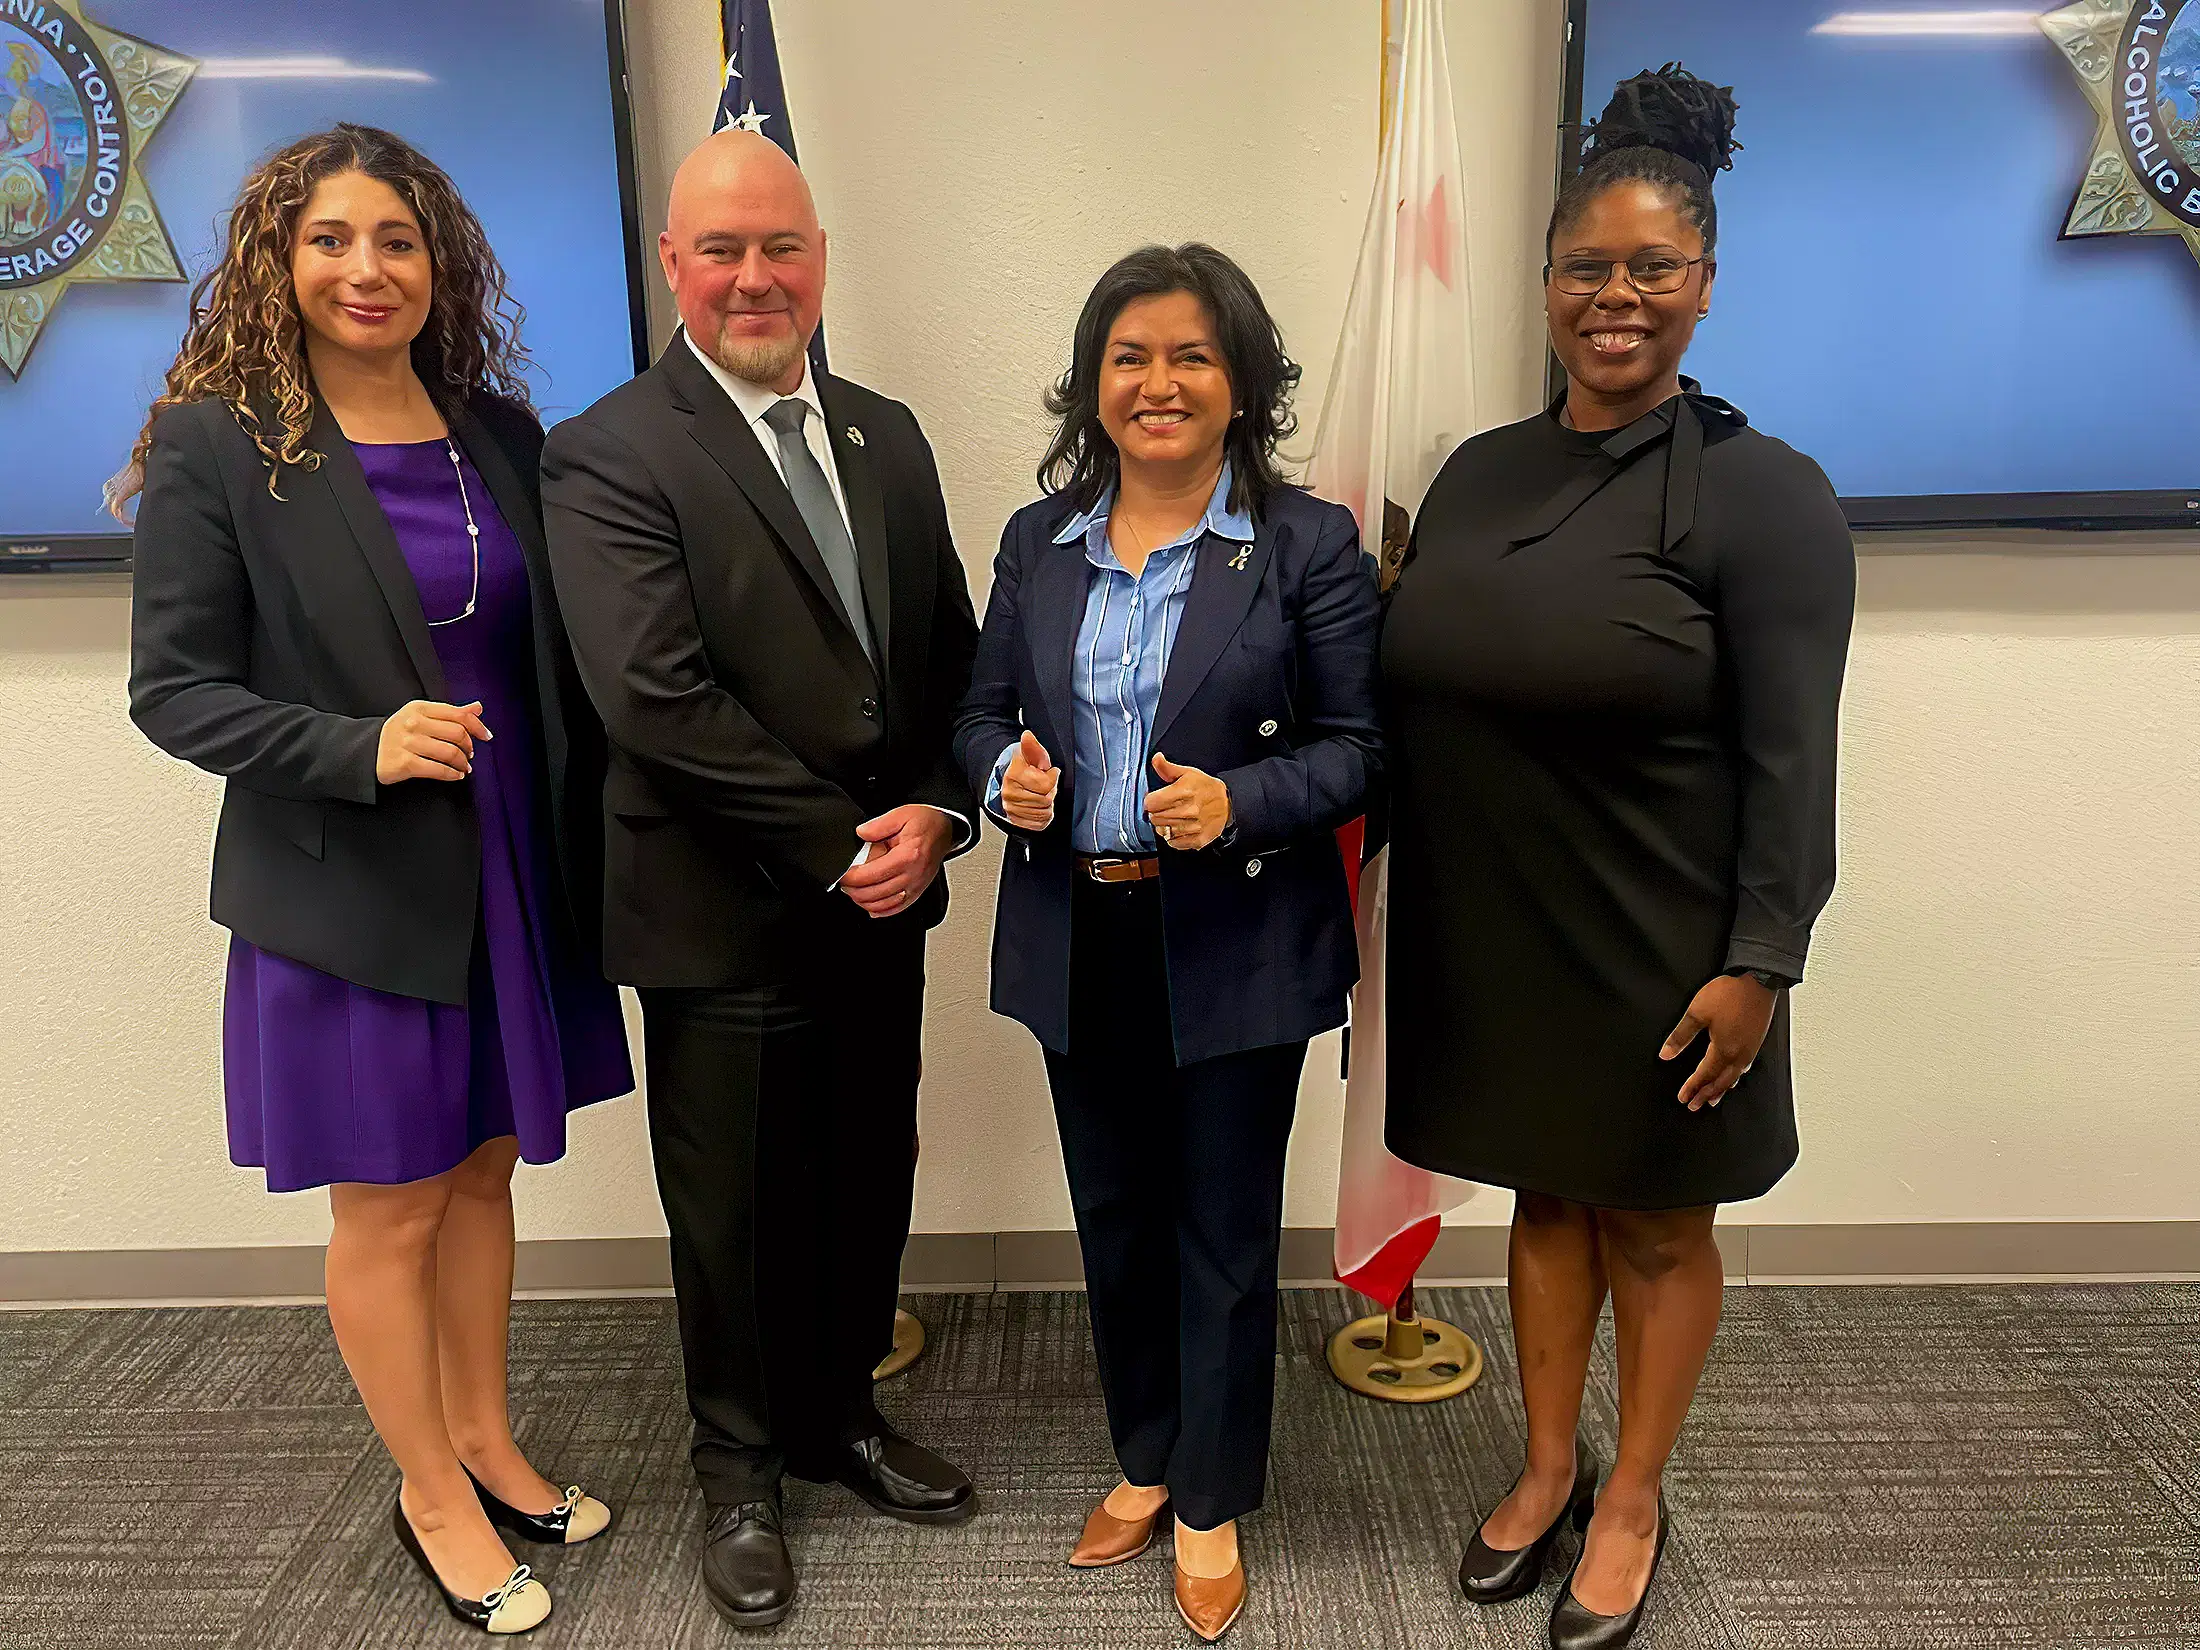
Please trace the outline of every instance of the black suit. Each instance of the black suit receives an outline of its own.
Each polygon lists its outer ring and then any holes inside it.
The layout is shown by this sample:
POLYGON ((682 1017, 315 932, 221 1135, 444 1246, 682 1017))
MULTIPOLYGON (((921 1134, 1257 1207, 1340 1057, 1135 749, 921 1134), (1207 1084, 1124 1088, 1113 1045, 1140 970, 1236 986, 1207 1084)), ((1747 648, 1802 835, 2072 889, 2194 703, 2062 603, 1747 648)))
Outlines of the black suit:
MULTIPOLYGON (((171 408, 157 419, 136 529, 129 710, 138 727, 162 750, 228 778, 214 850, 211 918, 254 945, 372 989, 453 1004, 467 1002, 482 860, 469 785, 376 783, 381 726, 408 701, 445 699, 443 674, 405 557, 353 451, 325 407, 317 409, 307 445, 324 456, 318 467, 283 466, 271 494, 264 458, 225 403, 210 399, 171 408)), ((536 481, 542 431, 524 407, 481 396, 450 425, 520 543, 530 576, 538 714, 559 864, 584 953, 592 955, 601 859, 602 734, 574 671, 549 572, 536 481)))
POLYGON ((944 877, 905 913, 874 921, 833 888, 855 857, 857 823, 913 801, 977 817, 948 741, 975 647, 976 625, 930 450, 909 409, 837 377, 817 380, 860 568, 867 623, 884 668, 873 668, 789 491, 733 401, 678 336, 653 368, 551 433, 542 467, 551 556, 582 674, 609 730, 604 916, 607 971, 643 989, 653 1146, 672 1239, 699 1475, 713 1504, 757 1498, 776 1484, 785 1453, 814 1459, 870 1425, 869 1370, 886 1351, 913 1186, 924 933, 945 914, 944 877), (828 1289, 841 1315, 815 1319, 828 1289))

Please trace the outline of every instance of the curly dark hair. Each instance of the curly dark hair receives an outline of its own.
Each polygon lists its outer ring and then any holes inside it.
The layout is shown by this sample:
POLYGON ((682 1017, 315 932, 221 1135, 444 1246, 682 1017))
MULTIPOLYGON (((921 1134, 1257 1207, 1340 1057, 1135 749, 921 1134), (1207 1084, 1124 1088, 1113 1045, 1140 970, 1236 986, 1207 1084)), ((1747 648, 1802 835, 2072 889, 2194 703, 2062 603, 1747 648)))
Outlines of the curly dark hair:
POLYGON ((1216 343, 1231 381, 1235 413, 1225 439, 1225 454, 1233 472, 1229 506, 1258 516, 1272 493, 1289 482, 1277 461, 1277 450, 1299 427, 1290 400, 1303 370, 1286 355, 1281 334, 1253 282, 1231 258, 1208 244, 1193 242, 1173 248, 1152 244, 1124 256, 1102 275, 1084 304, 1073 335, 1072 363, 1045 395, 1046 410, 1061 421, 1037 472, 1045 491, 1063 494, 1075 510, 1089 510, 1117 483, 1120 457, 1099 416, 1099 382, 1109 334, 1122 311, 1134 301, 1185 291, 1199 300, 1213 320, 1216 343))
POLYGON ((1593 199, 1617 183, 1646 182, 1663 191, 1702 235, 1706 258, 1714 252, 1718 234, 1712 175, 1733 166, 1732 155, 1742 147, 1733 137, 1737 107, 1731 87, 1716 87, 1673 62, 1620 83, 1599 119, 1582 130, 1578 169, 1566 181, 1555 203, 1546 236, 1547 259, 1558 229, 1577 222, 1593 199))
POLYGON ((108 486, 110 509, 119 519, 141 486, 154 420, 170 406, 218 397, 231 407, 267 462, 272 494, 282 465, 317 467, 323 456, 305 445, 314 414, 314 394, 291 270, 299 216, 321 182, 353 170, 387 184, 404 200, 424 231, 434 279, 429 316, 410 349, 413 367, 440 412, 451 418, 476 392, 491 392, 532 407, 524 375, 529 361, 518 335, 525 311, 507 292, 506 277, 477 218, 447 174, 405 140, 380 128, 344 123, 294 141, 264 161, 245 180, 228 219, 226 252, 192 290, 190 326, 123 470, 108 486))

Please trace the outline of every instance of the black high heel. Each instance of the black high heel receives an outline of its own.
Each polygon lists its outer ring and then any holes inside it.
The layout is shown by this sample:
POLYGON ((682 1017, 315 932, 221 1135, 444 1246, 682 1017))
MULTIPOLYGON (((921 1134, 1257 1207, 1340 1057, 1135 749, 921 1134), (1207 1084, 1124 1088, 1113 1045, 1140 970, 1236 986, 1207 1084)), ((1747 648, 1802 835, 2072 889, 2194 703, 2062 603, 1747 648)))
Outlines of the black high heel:
MULTIPOLYGON (((1650 1573, 1645 1582, 1643 1594, 1632 1609, 1617 1616, 1600 1616, 1586 1609, 1573 1595, 1571 1572, 1555 1606, 1549 1626, 1549 1643, 1553 1650, 1619 1650, 1630 1642, 1640 1625, 1669 1531, 1669 1517, 1661 1490, 1659 1498, 1657 1532, 1650 1573)), ((1578 1557, 1573 1570, 1579 1571, 1578 1557)))
POLYGON ((494 1526, 534 1544, 574 1545, 606 1532, 613 1520, 610 1508, 575 1485, 566 1486, 560 1504, 544 1514, 527 1513, 514 1508, 497 1497, 466 1469, 484 1510, 494 1526))
POLYGON ((1464 1596, 1479 1604, 1497 1604, 1527 1595, 1541 1584, 1551 1547, 1569 1520, 1577 1530, 1585 1530, 1593 1511, 1599 1464, 1586 1442, 1577 1439, 1575 1484, 1564 1509, 1544 1533, 1524 1548, 1501 1552, 1488 1546, 1478 1526, 1460 1561, 1459 1582, 1464 1596))
POLYGON ((526 1564, 516 1566, 504 1584, 479 1600, 463 1598, 445 1584, 426 1555, 399 1499, 393 1504, 393 1523, 399 1542, 425 1576, 430 1580, 450 1614, 461 1623, 493 1635, 511 1635, 529 1632, 550 1615, 551 1597, 526 1564))

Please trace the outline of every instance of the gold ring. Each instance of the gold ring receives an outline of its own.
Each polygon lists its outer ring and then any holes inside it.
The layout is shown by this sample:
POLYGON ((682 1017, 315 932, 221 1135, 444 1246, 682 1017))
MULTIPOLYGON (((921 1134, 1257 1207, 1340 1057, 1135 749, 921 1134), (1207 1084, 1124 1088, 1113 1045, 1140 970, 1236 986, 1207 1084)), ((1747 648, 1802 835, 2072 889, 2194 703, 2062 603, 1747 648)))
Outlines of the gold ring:
POLYGON ((1173 828, 1167 825, 1162 825, 1160 829, 1163 839, 1173 845, 1173 828))

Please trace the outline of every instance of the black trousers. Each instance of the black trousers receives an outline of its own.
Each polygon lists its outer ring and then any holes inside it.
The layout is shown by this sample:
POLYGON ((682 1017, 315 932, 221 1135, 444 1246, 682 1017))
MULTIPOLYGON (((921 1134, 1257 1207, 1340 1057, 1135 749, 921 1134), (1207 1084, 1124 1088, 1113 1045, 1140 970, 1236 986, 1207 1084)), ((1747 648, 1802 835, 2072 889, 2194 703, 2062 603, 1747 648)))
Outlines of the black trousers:
POLYGON ((668 1224, 697 1475, 709 1506, 770 1498, 786 1470, 813 1476, 832 1449, 867 1435, 877 1424, 870 1373, 890 1349, 900 1270, 913 1204, 925 934, 891 921, 867 924, 836 949, 833 966, 782 985, 753 989, 651 989, 640 992, 645 1019, 648 1111, 655 1170, 668 1224))
POLYGON ((1195 1528, 1210 1528, 1259 1508, 1264 1491, 1273 1398, 1278 1266, 1285 1155, 1306 1048, 1303 1042, 1256 1049, 1178 1066, 1171 1041, 1158 882, 1104 885, 1079 877, 1073 906, 1069 1053, 1046 1057, 1085 1268, 1095 1345, 1113 1443, 1125 1478, 1137 1485, 1167 1484, 1178 1516, 1195 1528))

